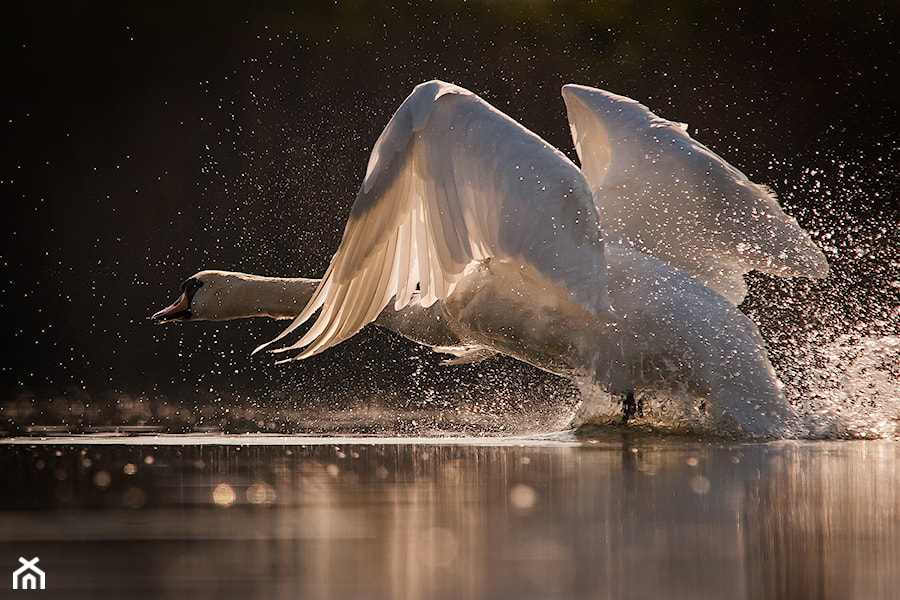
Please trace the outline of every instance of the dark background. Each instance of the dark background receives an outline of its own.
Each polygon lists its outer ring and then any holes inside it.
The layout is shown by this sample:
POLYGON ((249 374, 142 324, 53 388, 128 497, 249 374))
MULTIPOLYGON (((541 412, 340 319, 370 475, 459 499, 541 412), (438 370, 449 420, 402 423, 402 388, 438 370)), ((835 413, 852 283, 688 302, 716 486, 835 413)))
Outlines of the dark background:
POLYGON ((368 330, 338 348, 304 362, 275 367, 268 355, 248 356, 251 350, 280 331, 284 323, 254 322, 152 326, 145 318, 173 300, 183 279, 204 267, 277 275, 320 276, 337 245, 372 145, 391 114, 417 83, 437 77, 467 87, 574 157, 559 88, 569 81, 600 87, 638 99, 663 117, 689 123, 690 132, 754 179, 775 188, 787 208, 825 248, 834 270, 827 283, 783 282, 755 275, 745 309, 760 323, 776 364, 784 369, 798 346, 856 328, 896 331, 898 315, 898 141, 900 6, 895 2, 788 2, 740 7, 728 1, 664 2, 619 0, 606 2, 439 2, 386 7, 366 2, 255 3, 242 11, 227 3, 11 2, 0 9, 3 93, 0 97, 0 193, 5 211, 0 229, 0 395, 6 428, 50 418, 31 407, 63 398, 64 412, 77 402, 80 410, 68 423, 133 417, 103 413, 112 404, 175 402, 197 405, 212 402, 220 413, 240 405, 332 405, 372 398, 383 404, 445 402, 449 396, 520 402, 524 389, 543 399, 573 395, 569 385, 503 358, 483 365, 443 368, 431 354, 384 332, 368 330))

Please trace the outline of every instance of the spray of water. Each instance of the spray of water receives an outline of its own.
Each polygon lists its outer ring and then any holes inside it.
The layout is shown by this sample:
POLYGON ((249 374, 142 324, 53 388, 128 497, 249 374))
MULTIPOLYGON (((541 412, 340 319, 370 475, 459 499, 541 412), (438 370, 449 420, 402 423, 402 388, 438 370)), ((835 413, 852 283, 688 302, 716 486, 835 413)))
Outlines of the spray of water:
MULTIPOLYGON (((768 354, 784 386, 785 395, 800 417, 785 434, 795 438, 900 438, 900 242, 897 159, 899 150, 888 143, 874 145, 875 157, 860 155, 853 160, 817 152, 803 167, 781 162, 773 163, 770 174, 780 183, 781 202, 808 229, 827 256, 832 270, 825 280, 783 279, 753 273, 748 279, 750 292, 741 309, 757 323, 766 342, 768 354)), ((669 393, 638 397, 642 411, 629 420, 629 426, 659 431, 731 435, 728 424, 711 417, 701 395, 674 385, 669 393)), ((576 426, 618 426, 622 421, 622 399, 588 385, 581 385, 582 404, 573 422, 576 426)))
POLYGON ((881 148, 883 156, 860 156, 851 161, 821 155, 816 166, 806 168, 786 198, 789 203, 798 200, 798 195, 814 193, 823 202, 803 215, 832 264, 830 276, 822 282, 780 281, 758 278, 753 285, 754 299, 745 309, 758 323, 769 344, 769 353, 785 386, 786 395, 803 419, 801 434, 812 437, 865 438, 897 438, 900 434, 900 236, 900 205, 898 199, 897 147, 881 148))

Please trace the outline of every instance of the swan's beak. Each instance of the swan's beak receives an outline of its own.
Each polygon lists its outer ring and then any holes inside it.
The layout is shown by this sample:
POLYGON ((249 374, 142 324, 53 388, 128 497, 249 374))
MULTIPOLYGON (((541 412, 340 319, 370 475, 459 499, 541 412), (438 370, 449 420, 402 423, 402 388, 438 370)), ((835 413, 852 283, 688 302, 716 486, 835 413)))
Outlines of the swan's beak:
POLYGON ((190 302, 187 293, 182 293, 178 300, 168 307, 153 314, 150 319, 157 323, 163 323, 167 322, 188 320, 191 316, 190 307, 190 302))

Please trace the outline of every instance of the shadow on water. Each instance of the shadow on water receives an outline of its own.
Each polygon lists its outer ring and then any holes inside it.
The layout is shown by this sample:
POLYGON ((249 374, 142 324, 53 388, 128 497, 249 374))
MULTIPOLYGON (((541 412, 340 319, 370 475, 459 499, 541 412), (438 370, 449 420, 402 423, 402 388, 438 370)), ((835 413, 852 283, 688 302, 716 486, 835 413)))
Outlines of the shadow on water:
POLYGON ((6 481, 0 496, 0 560, 14 566, 17 556, 39 556, 50 589, 64 591, 68 599, 124 594, 134 598, 192 597, 197 598, 650 598, 886 598, 900 588, 900 474, 897 444, 881 441, 836 442, 708 443, 649 435, 612 438, 597 440, 490 440, 467 438, 453 440, 230 437, 137 437, 126 440, 87 437, 0 445, 0 462, 6 481))

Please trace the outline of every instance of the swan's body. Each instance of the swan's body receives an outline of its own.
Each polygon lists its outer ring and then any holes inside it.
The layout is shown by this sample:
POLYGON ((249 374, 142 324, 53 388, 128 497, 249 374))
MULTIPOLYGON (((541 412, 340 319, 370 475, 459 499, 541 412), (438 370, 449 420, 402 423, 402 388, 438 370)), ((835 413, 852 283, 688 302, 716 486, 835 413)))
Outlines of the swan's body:
POLYGON ((769 435, 781 431, 794 416, 765 352, 763 341, 754 323, 722 296, 680 270, 634 249, 607 243, 609 297, 620 318, 613 322, 599 321, 529 269, 488 262, 464 280, 443 306, 448 325, 467 345, 479 344, 565 377, 616 394, 658 394, 671 397, 680 392, 705 402, 709 415, 717 422, 731 417, 747 433, 769 435))
POLYGON ((437 81, 420 85, 400 107, 376 143, 341 244, 322 280, 262 278, 224 272, 202 272, 185 283, 183 298, 154 316, 157 320, 219 319, 261 315, 295 319, 276 341, 322 309, 308 333, 282 351, 298 351, 297 359, 321 352, 373 322, 467 362, 499 352, 612 393, 670 392, 677 385, 708 401, 709 412, 715 419, 731 419, 750 434, 773 435, 792 417, 755 325, 733 305, 744 296, 743 273, 754 268, 782 274, 824 275, 828 265, 800 227, 780 210, 774 197, 669 122, 662 121, 636 102, 591 88, 570 85, 563 89, 584 174, 548 144, 466 90, 437 81), (603 245, 598 214, 609 220, 619 243, 603 245))
MULTIPOLYGON (((440 352, 456 354, 450 362, 473 362, 499 352, 586 386, 595 386, 614 394, 673 394, 682 389, 705 403, 714 423, 730 419, 750 435, 773 435, 781 432, 792 417, 755 325, 726 299, 682 271, 631 248, 607 244, 609 299, 617 308, 617 321, 597 318, 548 282, 533 268, 500 261, 485 261, 466 275, 447 299, 426 307, 414 301, 398 312, 387 306, 372 322, 440 352)), ((257 316, 285 319, 295 317, 318 288, 319 279, 265 277, 221 271, 203 271, 184 282, 185 291, 174 305, 154 315, 157 320, 225 320, 257 316)))

